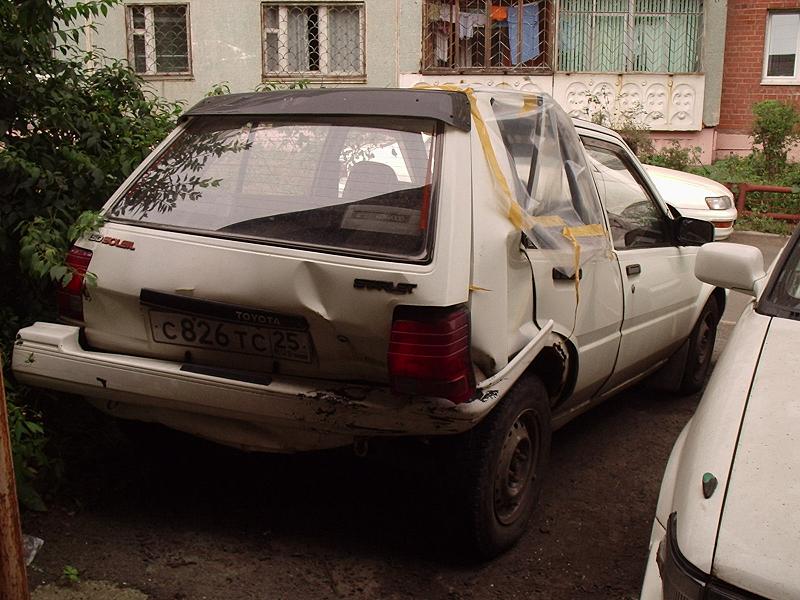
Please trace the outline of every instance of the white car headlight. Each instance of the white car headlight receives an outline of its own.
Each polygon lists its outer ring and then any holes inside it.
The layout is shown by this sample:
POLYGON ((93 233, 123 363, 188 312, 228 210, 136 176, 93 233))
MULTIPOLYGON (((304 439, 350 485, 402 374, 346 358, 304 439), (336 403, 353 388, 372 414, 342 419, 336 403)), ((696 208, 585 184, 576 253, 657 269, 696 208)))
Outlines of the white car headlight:
POLYGON ((717 197, 706 197, 705 201, 708 207, 713 210, 722 210, 727 209, 732 207, 732 201, 730 197, 726 196, 719 196, 717 197))

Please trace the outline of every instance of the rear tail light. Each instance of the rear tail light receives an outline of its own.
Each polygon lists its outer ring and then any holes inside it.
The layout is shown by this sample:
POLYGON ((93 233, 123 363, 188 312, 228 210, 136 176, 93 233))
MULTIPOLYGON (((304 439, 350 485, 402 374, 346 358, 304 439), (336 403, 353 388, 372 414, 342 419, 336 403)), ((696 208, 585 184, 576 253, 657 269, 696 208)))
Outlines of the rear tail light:
POLYGON ((447 398, 456 404, 470 400, 475 390, 475 383, 470 352, 470 325, 468 308, 462 306, 444 309, 438 308, 401 306, 396 309, 392 326, 388 355, 389 374, 394 390, 401 393, 447 398))
POLYGON ((85 275, 92 257, 92 252, 73 245, 67 256, 66 263, 73 274, 71 280, 57 292, 57 298, 59 314, 64 319, 83 321, 83 298, 85 275))

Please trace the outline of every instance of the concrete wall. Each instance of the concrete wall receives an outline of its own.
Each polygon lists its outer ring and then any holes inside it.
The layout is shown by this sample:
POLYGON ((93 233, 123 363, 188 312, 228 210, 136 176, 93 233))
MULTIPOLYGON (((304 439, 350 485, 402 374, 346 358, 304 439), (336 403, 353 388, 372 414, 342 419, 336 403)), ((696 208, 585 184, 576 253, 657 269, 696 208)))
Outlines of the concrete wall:
MULTIPOLYGON (((146 79, 154 92, 169 99, 186 101, 189 105, 194 104, 215 84, 227 81, 232 92, 251 91, 262 82, 261 13, 261 0, 230 0, 224 1, 202 0, 137 0, 136 4, 189 4, 192 76, 151 76, 146 79)), ((421 0, 365 0, 366 28, 366 85, 380 87, 397 85, 397 73, 402 69, 418 68, 421 24, 421 0)), ((125 10, 121 5, 111 9, 107 17, 96 21, 97 30, 90 38, 95 47, 104 48, 110 57, 127 58, 125 10)), ((325 0, 333 3, 347 0, 325 0)))
POLYGON ((703 113, 703 121, 705 126, 712 127, 719 124, 721 109, 720 105, 723 83, 723 69, 726 45, 727 11, 727 0, 706 0, 704 6, 704 32, 702 66, 705 77, 705 93, 703 113))
MULTIPOLYGON (((563 74, 524 76, 467 77, 523 89, 532 88, 555 94, 563 102, 574 103, 577 96, 567 92, 576 86, 592 90, 598 86, 609 86, 631 98, 630 90, 638 87, 643 106, 649 97, 664 98, 663 119, 652 119, 653 130, 695 132, 705 150, 710 138, 704 129, 719 123, 726 22, 729 1, 724 0, 705 0, 702 74, 672 76, 664 74, 563 74), (652 89, 663 88, 663 93, 651 94, 652 89)), ((185 0, 190 6, 192 77, 152 77, 147 80, 154 92, 172 100, 184 100, 190 105, 200 99, 216 83, 227 82, 232 92, 253 90, 262 81, 261 0, 185 0)), ((365 0, 366 30, 366 85, 380 87, 412 84, 428 77, 420 77, 422 20, 422 0, 365 0)), ((92 43, 106 49, 109 55, 123 58, 127 56, 124 6, 115 6, 106 18, 98 21, 92 43)), ((176 0, 136 0, 138 4, 183 3, 176 0)), ((466 78, 456 75, 434 78, 443 81, 457 81, 466 78)), ((741 5, 746 3, 731 0, 730 4, 741 5)))

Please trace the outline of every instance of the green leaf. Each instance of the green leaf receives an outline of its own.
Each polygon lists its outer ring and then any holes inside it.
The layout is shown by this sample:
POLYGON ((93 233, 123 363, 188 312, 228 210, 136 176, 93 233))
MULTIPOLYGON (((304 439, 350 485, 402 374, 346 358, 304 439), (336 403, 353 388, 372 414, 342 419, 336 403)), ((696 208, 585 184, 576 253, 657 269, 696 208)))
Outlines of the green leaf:
POLYGON ((51 268, 49 274, 51 279, 60 283, 64 283, 67 275, 71 278, 72 274, 67 266, 62 265, 58 265, 51 268))

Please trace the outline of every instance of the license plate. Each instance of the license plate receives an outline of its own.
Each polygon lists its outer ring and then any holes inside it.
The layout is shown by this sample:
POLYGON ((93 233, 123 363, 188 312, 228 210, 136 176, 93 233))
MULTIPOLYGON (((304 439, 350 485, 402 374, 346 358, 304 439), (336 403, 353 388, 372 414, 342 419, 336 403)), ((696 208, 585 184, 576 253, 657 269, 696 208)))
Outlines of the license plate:
POLYGON ((309 332, 277 328, 259 327, 184 314, 155 311, 150 311, 150 325, 153 338, 155 342, 184 346, 189 346, 305 362, 311 362, 311 346, 309 332))

